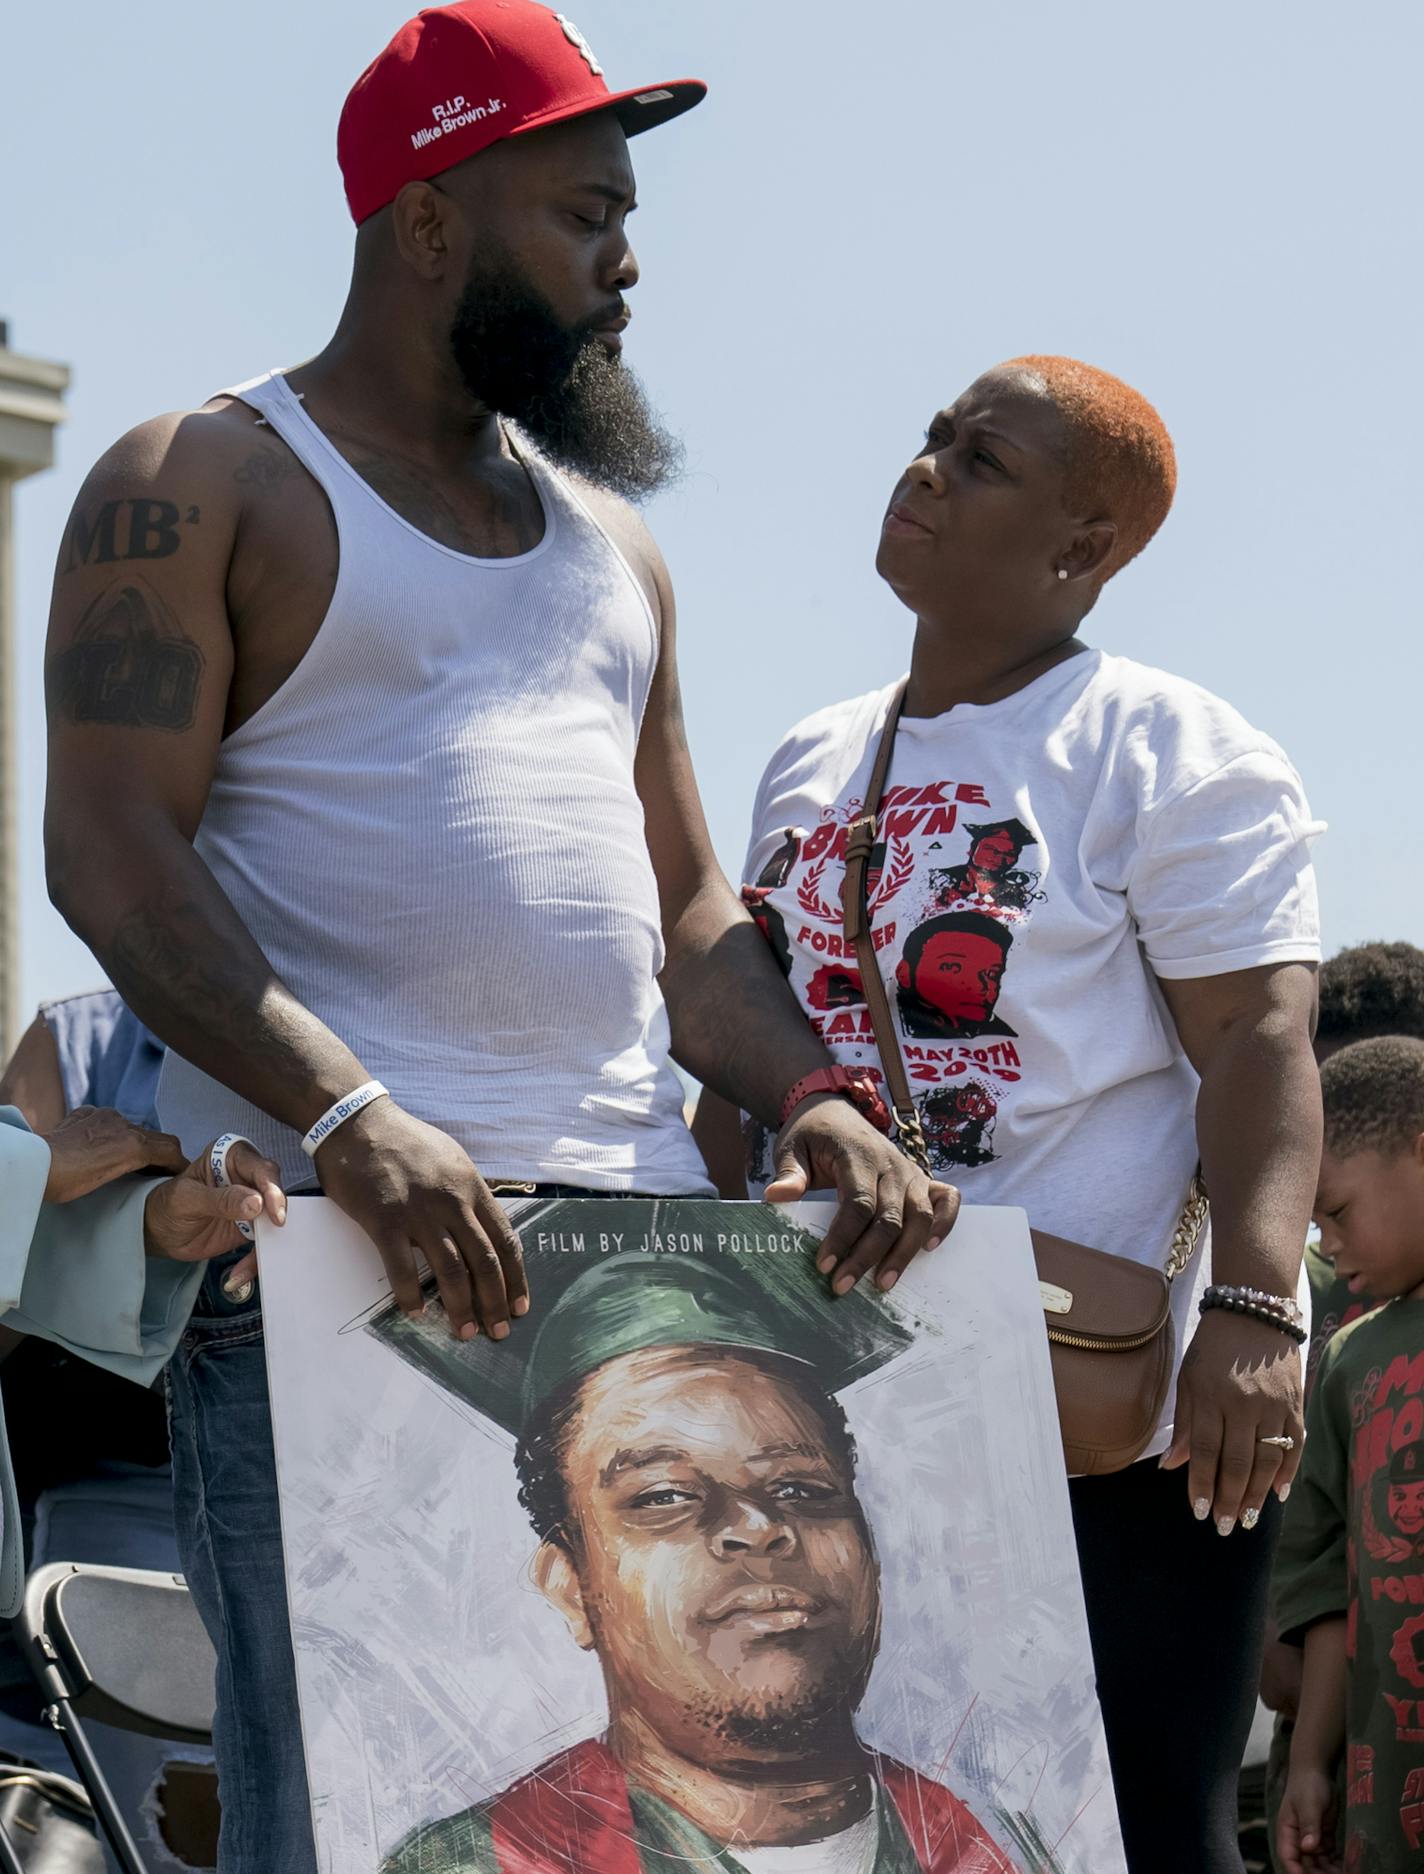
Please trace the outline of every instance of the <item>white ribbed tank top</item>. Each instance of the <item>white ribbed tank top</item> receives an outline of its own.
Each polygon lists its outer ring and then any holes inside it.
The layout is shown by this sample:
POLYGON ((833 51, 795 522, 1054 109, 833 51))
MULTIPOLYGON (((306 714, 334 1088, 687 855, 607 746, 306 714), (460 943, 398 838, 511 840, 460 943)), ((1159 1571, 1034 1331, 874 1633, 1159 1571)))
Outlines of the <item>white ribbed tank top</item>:
MULTIPOLYGON (((312 422, 279 373, 227 391, 259 411, 326 492, 338 532, 340 567, 327 614, 306 656, 278 692, 224 742, 195 847, 284 982, 413 1113, 451 1133, 487 1177, 674 1195, 712 1190, 682 1115, 682 1089, 669 1058, 669 1024, 656 979, 663 962, 659 904, 634 777, 635 748, 659 650, 654 615, 628 564, 567 481, 525 447, 520 451, 545 510, 541 543, 516 558, 480 560, 434 542, 385 504, 312 422)), ((158 1110, 191 1154, 224 1130, 245 1133, 279 1163, 290 1186, 312 1181, 298 1135, 171 1052, 162 1071, 158 1110)))

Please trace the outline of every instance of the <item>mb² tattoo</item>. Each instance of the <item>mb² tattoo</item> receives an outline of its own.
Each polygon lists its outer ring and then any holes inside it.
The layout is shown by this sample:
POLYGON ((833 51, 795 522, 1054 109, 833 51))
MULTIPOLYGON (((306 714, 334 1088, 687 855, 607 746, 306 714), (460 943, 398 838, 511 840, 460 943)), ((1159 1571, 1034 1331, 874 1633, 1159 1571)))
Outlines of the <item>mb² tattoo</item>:
POLYGON ((145 497, 109 500, 93 510, 76 509, 67 542, 63 571, 68 574, 86 566, 168 558, 180 549, 182 529, 200 523, 200 509, 193 505, 184 510, 172 501, 145 497))

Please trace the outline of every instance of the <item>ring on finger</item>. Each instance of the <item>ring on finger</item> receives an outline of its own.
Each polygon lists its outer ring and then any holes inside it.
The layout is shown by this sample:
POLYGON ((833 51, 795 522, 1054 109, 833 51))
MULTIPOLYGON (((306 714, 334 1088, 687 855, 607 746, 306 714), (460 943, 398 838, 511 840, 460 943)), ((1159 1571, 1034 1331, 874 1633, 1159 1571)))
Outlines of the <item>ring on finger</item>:
POLYGON ((1288 1434, 1264 1436, 1258 1438, 1258 1444, 1278 1449, 1284 1452, 1289 1452, 1295 1449, 1296 1440, 1288 1434))
MULTIPOLYGON (((257 1148, 249 1138, 233 1132, 222 1135, 214 1141, 209 1151, 209 1167, 215 1185, 221 1188, 231 1187, 233 1181, 229 1173, 227 1160, 231 1149, 238 1144, 248 1145, 255 1153, 257 1148)), ((250 1241, 255 1239, 255 1230, 253 1225, 237 1219, 235 1226, 243 1237, 250 1241)), ((250 1298, 251 1286, 243 1283, 248 1292, 233 1299, 245 1300, 250 1298)))

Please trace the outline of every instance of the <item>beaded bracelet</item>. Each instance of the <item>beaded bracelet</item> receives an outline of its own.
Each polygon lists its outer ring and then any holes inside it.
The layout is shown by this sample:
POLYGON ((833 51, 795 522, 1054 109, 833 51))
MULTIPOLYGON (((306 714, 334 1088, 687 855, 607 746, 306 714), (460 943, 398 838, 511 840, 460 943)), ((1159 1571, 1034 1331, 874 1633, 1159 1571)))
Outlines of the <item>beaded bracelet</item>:
POLYGON ((1305 1316, 1294 1298, 1259 1290, 1248 1286, 1225 1284, 1213 1284, 1205 1290, 1204 1299, 1208 1305, 1214 1307, 1237 1303, 1266 1310, 1294 1328, 1305 1328, 1305 1316))
POLYGON ((1285 1296, 1247 1286, 1226 1284, 1213 1284, 1204 1292, 1215 1307, 1225 1300, 1238 1300, 1279 1313, 1294 1327, 1305 1327, 1305 1321, 1302 1311, 1293 1296, 1285 1296))
POLYGON ((1286 1317, 1283 1309, 1245 1300, 1238 1294, 1228 1290, 1208 1289, 1199 1303, 1199 1313, 1203 1314, 1214 1309, 1222 1309, 1258 1320, 1283 1332, 1299 1346, 1309 1338, 1307 1329, 1286 1317))

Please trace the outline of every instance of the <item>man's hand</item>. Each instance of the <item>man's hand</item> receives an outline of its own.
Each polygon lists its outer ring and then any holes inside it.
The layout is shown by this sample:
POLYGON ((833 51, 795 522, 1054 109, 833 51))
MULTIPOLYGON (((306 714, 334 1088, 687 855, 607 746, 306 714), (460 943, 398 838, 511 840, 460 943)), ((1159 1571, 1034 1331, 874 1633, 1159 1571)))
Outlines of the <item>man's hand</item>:
POLYGON ((509 1220, 464 1151, 444 1133, 402 1110, 389 1096, 372 1103, 339 1127, 317 1150, 316 1163, 324 1192, 368 1233, 381 1255, 395 1298, 404 1313, 417 1317, 424 1308, 418 1264, 422 1257, 434 1275, 454 1335, 468 1341, 482 1329, 496 1340, 508 1335, 511 1317, 526 1314, 530 1302, 519 1240, 509 1220))
POLYGON ((1287 1874, 1341 1874, 1342 1863, 1336 1856, 1336 1790, 1334 1778, 1323 1769, 1292 1764, 1278 1815, 1276 1837, 1277 1854, 1287 1874))
MULTIPOLYGON (((145 1246, 148 1254, 184 1262, 206 1261, 234 1248, 243 1240, 237 1224, 254 1222, 264 1213, 275 1226, 284 1223, 288 1208, 277 1165, 264 1158, 245 1140, 230 1146, 225 1160, 229 1184, 219 1187, 214 1180, 208 1147, 182 1173, 151 1190, 145 1205, 145 1246)), ((238 1263, 226 1278, 232 1288, 256 1274, 256 1256, 254 1251, 238 1263)))
POLYGON ((844 1295, 870 1270, 876 1270, 876 1286, 888 1291, 918 1252, 937 1247, 954 1225, 961 1203, 955 1187, 931 1180, 846 1100, 836 1095, 819 1095, 800 1104, 775 1141, 774 1178, 764 1191, 765 1202, 785 1204, 799 1201, 809 1188, 835 1187, 841 1203, 823 1242, 817 1268, 831 1277, 833 1292, 844 1295))
POLYGON ((1189 1463, 1188 1492, 1197 1519, 1212 1518, 1220 1534, 1229 1535, 1238 1521, 1253 1529, 1271 1487, 1284 1499, 1300 1463, 1304 1440, 1301 1361, 1296 1343, 1274 1327, 1223 1309, 1203 1314, 1185 1357, 1178 1383, 1173 1444, 1161 1462, 1168 1470, 1189 1463), (1286 1434, 1296 1442, 1290 1452, 1260 1440, 1286 1434))
POLYGON ((128 1174, 144 1170, 179 1172, 187 1162, 176 1137, 135 1125, 113 1110, 82 1106, 71 1111, 54 1130, 42 1135, 51 1151, 51 1164, 44 1194, 46 1201, 65 1204, 128 1174))

